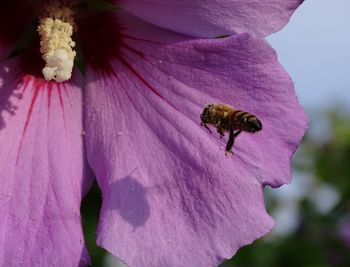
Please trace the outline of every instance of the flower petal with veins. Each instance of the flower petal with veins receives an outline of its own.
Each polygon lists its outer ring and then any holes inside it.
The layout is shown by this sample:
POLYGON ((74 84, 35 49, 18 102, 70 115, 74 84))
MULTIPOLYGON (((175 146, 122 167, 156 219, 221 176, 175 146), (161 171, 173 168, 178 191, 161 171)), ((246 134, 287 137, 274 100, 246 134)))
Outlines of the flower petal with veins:
POLYGON ((306 128, 306 117, 296 98, 290 78, 279 64, 272 48, 264 41, 245 34, 223 39, 185 41, 186 37, 160 29, 142 22, 135 18, 120 13, 120 22, 125 30, 121 33, 123 37, 119 55, 112 64, 114 75, 103 75, 91 69, 87 73, 88 80, 85 97, 85 136, 88 160, 95 173, 103 195, 103 204, 99 221, 98 243, 132 266, 216 266, 225 258, 230 258, 238 248, 249 243, 267 233, 273 225, 273 221, 265 211, 262 190, 264 184, 278 186, 290 180, 290 159, 306 128), (225 157, 223 148, 224 142, 200 127, 199 115, 206 103, 221 101, 259 116, 263 123, 263 130, 255 135, 243 134, 237 138, 234 157, 225 157))
POLYGON ((0 141, 1 145, 0 156, 0 213, 2 217, 0 221, 0 266, 79 266, 87 266, 89 261, 85 245, 81 226, 80 209, 80 202, 91 183, 84 172, 85 166, 82 138, 82 119, 81 92, 77 85, 69 84, 59 85, 29 76, 18 75, 18 60, 1 63, 0 70, 5 68, 9 71, 0 73, 1 84, 0 89, 0 141))
POLYGON ((1 5, 0 16, 0 77, 0 191, 0 266, 87 266, 88 259, 83 240, 79 210, 81 199, 91 184, 91 178, 86 172, 85 151, 103 193, 103 202, 98 233, 98 243, 132 266, 216 266, 225 258, 231 257, 239 247, 250 243, 268 232, 274 224, 264 207, 263 185, 278 186, 291 180, 290 159, 306 127, 305 115, 296 98, 291 80, 277 61, 276 55, 268 43, 252 36, 264 36, 282 27, 302 0, 241 1, 162 1, 118 1, 120 9, 115 12, 86 12, 84 3, 77 6, 76 35, 87 68, 85 84, 79 76, 67 83, 58 84, 40 79, 42 64, 38 38, 29 38, 19 51, 16 46, 28 25, 33 25, 45 1, 15 0, 1 5), (263 124, 263 130, 253 135, 243 133, 238 137, 234 146, 234 156, 224 157, 225 141, 200 126, 200 115, 204 106, 211 102, 232 104, 235 108, 256 114, 263 124), (235 33, 233 37, 210 40, 197 39, 189 36, 213 37, 235 33), (8 51, 15 51, 19 58, 7 60, 8 51), (152 23, 127 15, 128 11, 152 23), (83 118, 86 135, 83 143, 83 118))

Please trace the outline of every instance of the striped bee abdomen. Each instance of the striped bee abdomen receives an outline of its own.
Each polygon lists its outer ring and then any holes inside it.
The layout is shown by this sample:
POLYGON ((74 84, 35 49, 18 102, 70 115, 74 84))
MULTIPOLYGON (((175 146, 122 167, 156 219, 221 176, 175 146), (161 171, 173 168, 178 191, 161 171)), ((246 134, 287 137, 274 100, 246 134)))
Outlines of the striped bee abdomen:
POLYGON ((262 124, 260 120, 254 115, 248 112, 237 110, 232 107, 228 105, 222 104, 208 104, 203 110, 202 114, 200 115, 201 121, 201 125, 207 128, 211 133, 211 131, 207 124, 213 125, 215 127, 221 138, 225 136, 225 132, 229 132, 229 139, 226 146, 226 154, 230 152, 233 146, 235 138, 243 131, 244 132, 254 133, 262 130, 262 124))
POLYGON ((232 125, 234 129, 239 130, 240 130, 252 133, 259 131, 262 129, 262 124, 261 122, 256 116, 244 111, 236 110, 235 109, 230 116, 230 120, 232 125))

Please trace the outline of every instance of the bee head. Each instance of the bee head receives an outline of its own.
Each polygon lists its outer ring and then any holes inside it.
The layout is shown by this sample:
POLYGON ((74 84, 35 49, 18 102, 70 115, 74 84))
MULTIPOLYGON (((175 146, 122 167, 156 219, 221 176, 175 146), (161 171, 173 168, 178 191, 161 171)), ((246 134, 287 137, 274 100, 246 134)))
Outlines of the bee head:
POLYGON ((244 126, 244 130, 248 132, 253 133, 260 131, 262 128, 262 124, 260 120, 255 117, 252 117, 246 121, 244 126))
POLYGON ((214 107, 214 104, 208 104, 203 110, 202 114, 200 116, 202 124, 203 123, 210 123, 210 109, 213 105, 214 107))

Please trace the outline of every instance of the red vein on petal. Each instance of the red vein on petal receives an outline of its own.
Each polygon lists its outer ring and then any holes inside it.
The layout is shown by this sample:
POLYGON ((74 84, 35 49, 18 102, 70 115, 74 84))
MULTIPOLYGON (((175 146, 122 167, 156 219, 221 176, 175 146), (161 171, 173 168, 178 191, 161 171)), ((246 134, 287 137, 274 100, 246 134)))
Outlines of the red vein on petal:
MULTIPOLYGON (((152 86, 132 67, 130 63, 126 61, 126 60, 123 56, 119 55, 118 59, 122 62, 122 64, 126 67, 142 82, 154 93, 172 107, 176 110, 179 111, 179 109, 172 104, 167 100, 152 86)), ((123 43, 122 46, 129 50, 133 52, 144 60, 150 63, 151 63, 144 55, 143 53, 123 43)), ((153 63, 152 66, 154 66, 153 63)))
POLYGON ((48 83, 48 89, 47 87, 48 91, 48 111, 50 111, 51 98, 52 92, 52 87, 51 83, 48 83))
POLYGON ((58 88, 59 102, 62 109, 62 111, 64 111, 64 107, 62 97, 61 89, 59 86, 58 88))
POLYGON ((58 89, 59 102, 62 110, 62 114, 64 122, 65 129, 67 129, 66 116, 65 118, 64 107, 62 95, 61 88, 59 85, 57 89, 58 89))
POLYGON ((22 93, 26 93, 25 92, 28 87, 28 85, 31 80, 31 76, 27 75, 22 78, 23 84, 23 88, 22 93))
MULTIPOLYGON (((38 94, 40 90, 40 85, 43 83, 40 80, 34 79, 34 85, 33 87, 34 91, 28 112, 22 136, 22 139, 25 134, 29 124, 30 119, 38 94)), ((26 87, 28 84, 27 82, 26 87)))
POLYGON ((134 40, 139 41, 147 42, 155 44, 165 44, 160 42, 144 39, 143 38, 139 38, 128 35, 124 33, 121 34, 122 36, 123 37, 134 40))
POLYGON ((143 59, 146 59, 144 54, 136 49, 132 47, 131 47, 128 45, 124 43, 122 43, 121 46, 133 52, 139 56, 143 59))
POLYGON ((65 82, 63 85, 63 88, 62 89, 66 96, 66 98, 68 101, 71 107, 73 107, 72 100, 71 102, 70 96, 68 92, 68 90, 65 82))
POLYGON ((128 61, 126 61, 124 57, 120 55, 118 58, 119 61, 130 71, 144 84, 147 88, 151 90, 151 92, 152 92, 163 100, 166 101, 161 94, 146 81, 131 65, 128 61))
MULTIPOLYGON (((34 80, 33 83, 34 83, 33 88, 34 91, 29 107, 22 134, 17 152, 16 162, 16 166, 17 165, 19 157, 19 153, 22 146, 22 145, 30 120, 34 107, 34 105, 36 101, 40 90, 40 86, 42 83, 42 81, 34 78, 34 80)), ((24 85, 24 92, 29 87, 28 85, 30 80, 33 79, 33 77, 29 76, 25 76, 23 77, 24 85)))
POLYGON ((52 89, 52 83, 48 83, 47 85, 48 95, 48 107, 47 120, 47 124, 48 124, 50 116, 50 111, 51 99, 53 87, 52 89))

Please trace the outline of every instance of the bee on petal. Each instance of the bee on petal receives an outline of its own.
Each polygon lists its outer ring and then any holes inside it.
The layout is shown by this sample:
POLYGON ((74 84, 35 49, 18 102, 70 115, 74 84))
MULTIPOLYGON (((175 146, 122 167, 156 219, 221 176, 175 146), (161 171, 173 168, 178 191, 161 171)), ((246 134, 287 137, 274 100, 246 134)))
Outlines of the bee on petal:
POLYGON ((225 150, 225 154, 232 153, 232 149, 235 139, 241 132, 245 132, 254 133, 260 131, 262 128, 262 124, 260 120, 255 116, 249 113, 244 111, 238 110, 228 105, 222 104, 208 104, 204 109, 200 116, 201 120, 201 126, 204 126, 211 134, 211 131, 207 124, 213 125, 217 130, 221 138, 225 136, 225 132, 229 132, 229 138, 225 150))

